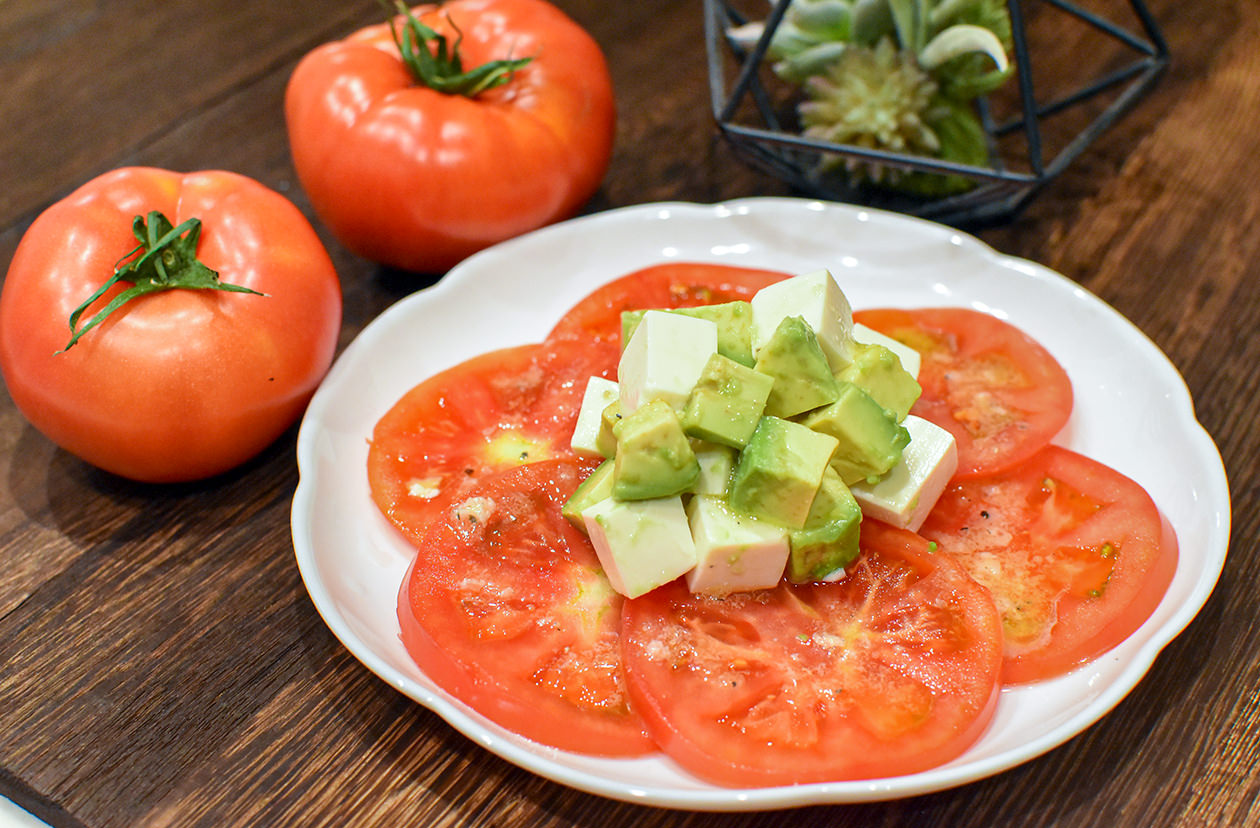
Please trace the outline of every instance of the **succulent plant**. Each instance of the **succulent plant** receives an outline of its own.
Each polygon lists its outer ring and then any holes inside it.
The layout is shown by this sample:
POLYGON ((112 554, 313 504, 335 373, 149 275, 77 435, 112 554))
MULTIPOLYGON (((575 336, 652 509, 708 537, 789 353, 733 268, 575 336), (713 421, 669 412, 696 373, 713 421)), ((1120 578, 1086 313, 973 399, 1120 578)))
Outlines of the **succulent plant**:
MULTIPOLYGON (((766 49, 776 74, 804 92, 797 112, 806 135, 838 144, 939 158, 970 164, 984 164, 988 157, 987 137, 971 106, 974 99, 999 87, 1010 75, 1011 24, 1005 0, 791 0, 766 49)), ((823 170, 841 168, 851 180, 873 182, 926 195, 957 191, 972 184, 966 177, 911 173, 859 159, 842 160, 836 153, 825 153, 820 163, 823 170)), ((765 34, 765 22, 753 22, 727 32, 731 40, 749 49, 765 34)))
MULTIPOLYGON (((897 49, 890 38, 885 37, 874 47, 850 45, 839 56, 822 67, 820 72, 806 77, 803 84, 806 100, 798 106, 798 112, 805 135, 838 144, 922 155, 934 155, 941 145, 930 125, 930 111, 938 91, 937 84, 908 53, 897 49)), ((830 167, 842 160, 841 155, 824 155, 823 165, 830 167)), ((882 169, 872 168, 871 178, 878 181, 884 178, 882 169)), ((853 172, 866 163, 850 159, 848 169, 853 172)))

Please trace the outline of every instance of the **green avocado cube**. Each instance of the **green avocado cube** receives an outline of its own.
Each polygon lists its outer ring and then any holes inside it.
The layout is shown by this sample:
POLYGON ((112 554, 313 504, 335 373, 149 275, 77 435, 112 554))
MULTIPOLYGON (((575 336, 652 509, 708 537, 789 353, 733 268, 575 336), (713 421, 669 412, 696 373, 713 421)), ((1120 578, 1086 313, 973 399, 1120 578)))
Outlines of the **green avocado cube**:
POLYGON ((765 416, 760 421, 752 437, 743 451, 732 474, 728 498, 732 508, 750 515, 766 519, 790 529, 803 528, 830 459, 838 444, 836 438, 810 429, 803 425, 776 417, 765 416))
POLYGON ((851 349, 852 362, 836 374, 837 380, 850 382, 861 388, 883 407, 893 412, 898 423, 902 422, 921 394, 921 386, 911 374, 903 368, 899 358, 891 349, 879 344, 854 343, 851 349))
POLYGON ((832 373, 830 365, 813 331, 801 316, 789 316, 782 320, 770 338, 757 354, 755 370, 774 378, 774 385, 768 398, 765 411, 767 415, 786 419, 833 402, 838 393, 838 383, 832 373))
POLYGON ((829 466, 824 473, 821 484, 812 504, 803 528, 789 532, 790 549, 787 570, 788 579, 796 584, 823 580, 842 571, 858 557, 860 528, 862 516, 859 504, 834 469, 829 466))
POLYGON ((614 431, 615 427, 621 420, 623 416, 623 410, 621 402, 618 398, 608 404, 601 413, 601 420, 595 443, 597 451, 606 458, 612 459, 616 452, 616 439, 614 431))
POLYGON ((612 493, 614 461, 606 460, 597 467, 581 482, 561 508, 561 514, 577 528, 585 533, 587 529, 581 512, 586 508, 610 497, 612 493))
POLYGON ((689 436, 742 449, 751 437, 765 408, 775 382, 773 377, 756 371, 718 353, 712 355, 684 407, 681 419, 684 430, 689 436))
MULTIPOLYGON (((668 312, 714 321, 717 327, 717 352, 747 367, 752 367, 754 363, 752 347, 752 306, 748 301, 737 300, 731 302, 672 309, 668 312)), ((623 349, 647 310, 622 311, 621 318, 621 340, 623 349)))
POLYGON ((655 400, 641 406, 621 419, 614 428, 617 446, 614 462, 612 493, 617 500, 641 500, 673 496, 689 490, 695 483, 700 473, 699 464, 677 415, 669 404, 662 400, 655 400))
POLYGON ((893 413, 885 409, 868 394, 853 383, 842 382, 836 402, 807 414, 801 420, 802 424, 818 432, 830 435, 838 441, 838 446, 831 458, 831 464, 845 484, 850 485, 865 480, 877 479, 887 473, 901 458, 903 449, 910 443, 909 431, 897 422, 893 413))

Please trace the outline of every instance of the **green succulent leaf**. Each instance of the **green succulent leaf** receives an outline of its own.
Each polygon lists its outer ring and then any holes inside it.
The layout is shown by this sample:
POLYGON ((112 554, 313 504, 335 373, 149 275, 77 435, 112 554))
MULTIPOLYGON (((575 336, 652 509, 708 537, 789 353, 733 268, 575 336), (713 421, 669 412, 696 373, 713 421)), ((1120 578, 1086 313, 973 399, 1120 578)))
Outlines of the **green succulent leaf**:
POLYGON ((855 47, 843 42, 827 42, 811 46, 783 58, 774 65, 774 70, 780 78, 798 84, 803 84, 811 77, 824 74, 830 66, 840 59, 845 51, 855 47))
POLYGON ((865 46, 873 46, 886 37, 894 35, 896 31, 892 10, 889 0, 855 0, 852 9, 852 42, 865 46))
POLYGON ((994 69, 992 60, 987 56, 976 52, 956 57, 936 69, 932 74, 937 78, 943 96, 952 100, 962 102, 970 101, 994 91, 1003 85, 1014 73, 1014 65, 1009 65, 1003 70, 994 69))
POLYGON ((952 59, 962 55, 973 53, 982 53, 988 55, 993 61, 998 71, 1005 71, 1009 65, 1005 49, 999 38, 990 29, 970 24, 958 24, 945 29, 938 34, 919 51, 918 58, 921 66, 931 72, 952 59))
MULTIPOLYGON (((988 166, 990 161, 986 132, 971 106, 942 100, 938 100, 931 110, 930 125, 940 144, 935 157, 948 161, 981 167, 988 166)), ((896 181, 896 190, 928 197, 941 197, 967 191, 975 186, 975 181, 965 176, 917 172, 912 172, 896 181)))
POLYGON ((915 55, 927 44, 928 28, 928 11, 927 0, 888 0, 894 22, 899 44, 915 55))
POLYGON ((989 30, 997 36, 1006 50, 1010 51, 1013 45, 1012 28, 1008 9, 1005 0, 943 0, 932 9, 930 18, 931 31, 938 33, 952 26, 963 24, 976 25, 989 30))
POLYGON ((816 42, 829 41, 849 41, 851 36, 851 22, 852 12, 850 3, 845 0, 792 0, 785 17, 799 30, 815 38, 816 42))

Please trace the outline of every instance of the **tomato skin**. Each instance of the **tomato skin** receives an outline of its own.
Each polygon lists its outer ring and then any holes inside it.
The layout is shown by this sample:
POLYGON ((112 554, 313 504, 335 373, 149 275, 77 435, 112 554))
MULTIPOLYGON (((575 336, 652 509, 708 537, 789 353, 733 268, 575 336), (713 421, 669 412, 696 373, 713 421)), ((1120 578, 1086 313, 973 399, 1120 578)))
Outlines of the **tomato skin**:
POLYGON ((602 756, 639 756, 655 750, 639 716, 630 706, 625 689, 617 631, 622 599, 610 586, 586 537, 561 516, 560 507, 589 469, 568 461, 545 461, 517 467, 482 479, 472 488, 444 498, 441 513, 416 543, 417 554, 400 591, 398 613, 402 640, 411 657, 430 679, 479 713, 520 735, 551 747, 602 756))
MULTIPOLYGON (((109 472, 144 482, 173 482, 206 478, 231 469, 259 453, 296 420, 332 361, 341 322, 341 288, 331 261, 308 221, 286 198, 245 177, 219 170, 184 174, 149 168, 121 168, 92 180, 41 214, 21 239, 0 295, 0 368, 16 405, 36 428, 67 451, 109 472), (70 335, 69 314, 109 278, 116 263, 137 245, 131 231, 134 216, 160 210, 176 225, 193 216, 203 221, 198 258, 224 281, 261 291, 265 296, 204 290, 174 289, 133 299, 62 354, 70 335)), ((114 287, 84 314, 85 320, 128 285, 114 287)))
POLYGON ((1114 647, 1138 629, 1158 606, 1174 574, 1178 558, 1177 538, 1147 493, 1136 482, 1098 462, 1053 444, 1014 469, 991 475, 953 481, 919 531, 936 542, 994 594, 1006 631, 1003 682, 1011 684, 1035 681, 1062 674, 1114 647))
POLYGON ((791 586, 719 598, 691 595, 679 580, 623 605, 622 636, 630 695, 662 750, 700 778, 728 786, 782 785, 906 775, 937 766, 964 752, 984 732, 997 706, 1002 633, 996 612, 986 593, 947 556, 933 553, 923 537, 866 519, 862 531, 863 556, 841 582, 791 586))
POLYGON ((508 57, 534 57, 504 85, 470 99, 417 86, 402 61, 387 24, 372 26, 311 51, 297 66, 286 89, 285 111, 293 162, 317 215, 350 250, 372 260, 410 271, 442 272, 481 248, 575 214, 600 185, 611 156, 615 119, 612 84, 602 52, 592 38, 562 12, 542 0, 452 0, 438 6, 416 6, 420 21, 454 40, 462 34, 461 51, 466 69, 508 57))
POLYGON ((957 477, 991 473, 1012 467, 1033 455, 1056 436, 1070 417, 1074 395, 1068 374, 1044 347, 1014 326, 990 314, 965 308, 923 308, 919 309, 867 309, 854 312, 854 320, 914 347, 923 358, 919 378, 923 393, 912 412, 951 432, 957 440, 959 459, 957 477))

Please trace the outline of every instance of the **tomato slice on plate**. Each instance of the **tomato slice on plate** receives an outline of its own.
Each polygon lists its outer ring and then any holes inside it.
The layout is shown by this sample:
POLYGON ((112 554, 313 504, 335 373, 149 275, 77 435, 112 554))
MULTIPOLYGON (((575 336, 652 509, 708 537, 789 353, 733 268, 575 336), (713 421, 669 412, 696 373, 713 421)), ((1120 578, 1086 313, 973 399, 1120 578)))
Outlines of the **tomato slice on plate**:
POLYGON ((527 738, 549 746, 593 755, 632 756, 655 750, 640 718, 631 710, 625 688, 617 628, 623 599, 612 590, 587 539, 561 516, 560 507, 587 471, 568 461, 548 461, 521 466, 483 479, 468 491, 442 498, 442 515, 418 541, 417 554, 401 590, 398 611, 403 643, 419 667, 441 687, 486 717, 527 738))
POLYGON ((621 312, 631 310, 680 308, 750 299, 760 288, 788 277, 787 273, 728 265, 690 262, 671 262, 640 269, 605 284, 585 296, 561 317, 547 337, 547 342, 578 341, 598 356, 599 365, 615 367, 620 354, 621 312))
POLYGON ((660 747, 692 773, 719 784, 738 786, 778 785, 904 775, 936 766, 962 753, 984 730, 996 705, 1001 654, 1001 626, 991 598, 950 557, 932 552, 927 540, 867 519, 862 528, 863 555, 843 580, 833 583, 792 586, 715 598, 690 594, 680 581, 624 603, 622 634, 630 695, 660 747))
POLYGON ((959 456, 958 477, 996 472, 1018 464, 1048 444, 1065 425, 1072 411, 1073 393, 1067 373, 1045 348, 1014 326, 991 315, 966 308, 929 308, 921 309, 867 309, 855 312, 854 319, 917 350, 923 359, 919 379, 923 392, 913 412, 950 431, 956 438, 959 456))
POLYGON ((1177 538, 1145 490, 1137 483, 1105 465, 1064 448, 1051 445, 1017 468, 995 475, 953 481, 919 531, 935 541, 992 592, 1002 617, 1005 637, 1004 682, 1019 683, 1047 678, 1064 672, 1110 649, 1134 632, 1157 607, 1177 569, 1177 538))
POLYGON ((368 473, 372 497, 385 516, 413 539, 433 517, 440 496, 449 490, 466 491, 488 475, 532 461, 574 457, 569 443, 587 379, 594 369, 589 357, 575 342, 549 345, 530 344, 491 352, 465 361, 426 380, 404 395, 376 424, 368 454, 368 473))

